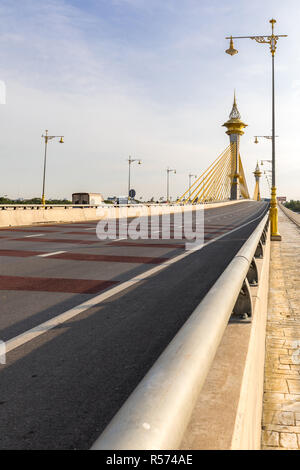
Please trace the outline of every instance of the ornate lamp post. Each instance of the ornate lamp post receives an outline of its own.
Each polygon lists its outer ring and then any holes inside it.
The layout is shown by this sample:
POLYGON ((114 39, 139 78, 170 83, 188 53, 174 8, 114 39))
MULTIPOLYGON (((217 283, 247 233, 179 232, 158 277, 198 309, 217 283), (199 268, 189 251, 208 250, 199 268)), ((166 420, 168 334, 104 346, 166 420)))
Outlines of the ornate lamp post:
POLYGON ((166 170, 167 174, 167 202, 171 202, 169 200, 169 174, 173 172, 175 175, 176 173, 176 169, 170 169, 169 166, 166 170))
POLYGON ((281 237, 278 231, 278 213, 276 195, 275 163, 275 98, 274 75, 274 58, 276 50, 277 42, 280 37, 287 37, 287 35, 274 35, 274 25, 276 22, 275 18, 270 20, 272 28, 272 34, 268 35, 256 36, 226 37, 226 39, 230 39, 230 47, 225 51, 230 55, 235 55, 238 51, 234 47, 233 43, 233 39, 245 38, 249 38, 259 43, 269 44, 272 57, 272 178, 271 201, 270 213, 271 231, 271 240, 281 240, 281 237))
POLYGON ((43 179, 42 199, 42 204, 45 205, 45 183, 46 171, 47 153, 47 149, 48 141, 56 138, 60 138, 59 143, 64 143, 64 136, 49 136, 48 134, 48 130, 45 130, 45 135, 42 135, 42 138, 44 138, 45 142, 44 164, 43 179))
POLYGON ((131 167, 132 163, 136 162, 137 161, 140 166, 142 162, 140 159, 132 159, 131 156, 129 156, 128 161, 129 166, 128 177, 128 202, 129 202, 131 198, 130 197, 130 189, 131 183, 131 167))

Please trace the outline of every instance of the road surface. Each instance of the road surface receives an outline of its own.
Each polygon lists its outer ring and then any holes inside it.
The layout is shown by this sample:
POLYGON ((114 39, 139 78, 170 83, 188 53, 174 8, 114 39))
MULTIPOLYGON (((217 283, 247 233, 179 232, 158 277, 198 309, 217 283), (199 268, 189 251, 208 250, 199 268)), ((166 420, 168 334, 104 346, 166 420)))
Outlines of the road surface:
POLYGON ((6 365, 0 365, 0 449, 88 449, 174 336, 255 228, 267 210, 267 203, 248 202, 205 210, 205 247, 195 252, 185 252, 185 240, 171 238, 167 240, 112 240, 100 241, 95 234, 96 222, 11 228, 0 230, 0 294, 1 301, 0 340, 5 341, 9 351, 6 358, 6 365))

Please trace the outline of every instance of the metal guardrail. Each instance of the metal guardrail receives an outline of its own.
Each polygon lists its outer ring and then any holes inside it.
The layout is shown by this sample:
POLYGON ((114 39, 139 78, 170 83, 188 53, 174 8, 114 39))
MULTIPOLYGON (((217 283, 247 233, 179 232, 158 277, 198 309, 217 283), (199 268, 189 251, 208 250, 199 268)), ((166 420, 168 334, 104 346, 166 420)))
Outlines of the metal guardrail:
POLYGON ((251 302, 244 302, 249 285, 247 275, 250 282, 255 282, 255 256, 261 257, 263 253, 263 246, 266 241, 268 221, 268 215, 265 215, 261 222, 193 313, 111 421, 104 431, 92 446, 92 450, 142 450, 177 449, 181 442, 199 394, 207 376, 232 312, 238 313, 242 312, 241 306, 247 306, 247 313, 251 315, 251 302))
POLYGON ((89 204, 79 205, 80 204, 72 205, 73 204, 66 205, 52 204, 54 205, 30 204, 24 204, 26 205, 18 204, 17 205, 11 204, 0 204, 0 210, 40 210, 63 209, 84 209, 91 208, 96 209, 99 207, 103 208, 124 207, 132 207, 134 208, 139 207, 162 206, 178 206, 178 204, 154 204, 150 203, 148 204, 122 204, 118 205, 112 204, 103 204, 87 205, 89 204))
POLYGON ((0 206, 0 210, 43 210, 58 209, 56 208, 63 209, 84 208, 95 208, 99 206, 97 205, 61 205, 55 204, 51 205, 33 204, 23 204, 25 205, 19 204, 16 205, 12 204, 1 204, 0 206))
MULTIPOLYGON (((44 205, 40 204, 0 204, 0 210, 40 210, 63 209, 76 209, 80 208, 82 209, 104 207, 104 208, 115 207, 138 207, 145 206, 143 207, 158 206, 183 206, 185 203, 177 203, 148 203, 126 204, 98 204, 90 205, 86 204, 82 205, 76 204, 75 205, 71 204, 59 205, 61 204, 48 204, 44 205)), ((231 202, 233 201, 228 200, 223 200, 221 201, 206 201, 200 204, 202 205, 206 205, 218 203, 231 202)), ((239 202, 243 200, 239 200, 235 202, 239 202)), ((196 206, 198 204, 193 204, 196 206)))

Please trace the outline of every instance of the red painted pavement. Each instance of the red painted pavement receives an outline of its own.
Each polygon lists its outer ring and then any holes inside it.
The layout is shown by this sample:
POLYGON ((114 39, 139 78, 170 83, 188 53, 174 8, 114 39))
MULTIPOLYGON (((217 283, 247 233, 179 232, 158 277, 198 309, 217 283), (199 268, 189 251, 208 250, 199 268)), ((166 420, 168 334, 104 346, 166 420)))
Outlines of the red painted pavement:
POLYGON ((169 248, 173 248, 175 249, 180 248, 184 249, 185 248, 185 244, 160 243, 152 243, 142 242, 140 243, 136 242, 116 241, 118 242, 113 242, 108 244, 108 246, 118 246, 131 247, 129 246, 138 247, 142 247, 169 248))
POLYGON ((0 276, 0 290, 30 291, 58 292, 71 293, 75 293, 94 294, 99 292, 118 283, 119 282, 113 281, 95 280, 75 279, 53 278, 28 277, 12 276, 0 276))
POLYGON ((63 253, 51 256, 52 259, 61 259, 70 260, 87 261, 110 262, 132 263, 141 264, 160 264, 165 262, 169 259, 167 258, 150 257, 130 256, 101 255, 85 254, 77 253, 73 253, 63 253))

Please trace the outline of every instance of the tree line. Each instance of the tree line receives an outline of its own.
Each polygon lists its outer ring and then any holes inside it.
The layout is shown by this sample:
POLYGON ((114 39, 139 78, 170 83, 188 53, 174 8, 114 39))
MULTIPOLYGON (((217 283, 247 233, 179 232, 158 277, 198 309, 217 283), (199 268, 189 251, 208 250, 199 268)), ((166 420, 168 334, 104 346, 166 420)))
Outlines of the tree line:
MULTIPOLYGON (((42 202, 41 198, 21 199, 15 199, 15 200, 8 198, 4 196, 0 196, 0 204, 9 205, 9 204, 14 205, 20 204, 23 205, 35 205, 42 204, 42 202)), ((72 202, 66 199, 48 199, 47 201, 46 199, 46 204, 53 205, 61 205, 72 204, 72 202)))
POLYGON ((284 205, 289 209, 296 212, 300 212, 300 201, 298 200, 292 200, 290 201, 285 203, 284 205))

